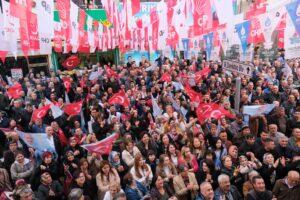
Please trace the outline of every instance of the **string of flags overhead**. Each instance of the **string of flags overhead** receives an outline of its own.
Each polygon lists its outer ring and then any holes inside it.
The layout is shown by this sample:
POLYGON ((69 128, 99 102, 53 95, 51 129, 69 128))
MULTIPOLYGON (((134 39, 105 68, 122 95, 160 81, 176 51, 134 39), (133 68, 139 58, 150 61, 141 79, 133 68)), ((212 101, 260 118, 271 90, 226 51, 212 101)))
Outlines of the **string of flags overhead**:
POLYGON ((254 45, 262 43, 267 50, 273 47, 285 48, 287 58, 296 58, 300 49, 299 35, 300 27, 300 0, 289 2, 284 1, 275 3, 265 0, 256 1, 243 13, 236 13, 236 1, 220 0, 175 0, 155 2, 146 2, 140 3, 140 0, 125 0, 121 2, 113 0, 102 0, 103 9, 89 9, 83 10, 70 0, 62 0, 55 2, 51 0, 47 1, 41 0, 12 0, 8 2, 4 0, 0 0, 1 4, 0 15, 0 58, 4 59, 8 55, 17 57, 20 50, 24 56, 40 54, 49 54, 53 51, 66 53, 75 52, 91 53, 97 51, 105 51, 118 47, 122 53, 131 50, 137 50, 153 52, 159 50, 165 50, 168 46, 177 51, 184 51, 187 58, 189 52, 206 50, 209 60, 220 58, 220 52, 225 52, 234 45, 239 45, 241 55, 246 55, 248 51, 253 51, 254 45))

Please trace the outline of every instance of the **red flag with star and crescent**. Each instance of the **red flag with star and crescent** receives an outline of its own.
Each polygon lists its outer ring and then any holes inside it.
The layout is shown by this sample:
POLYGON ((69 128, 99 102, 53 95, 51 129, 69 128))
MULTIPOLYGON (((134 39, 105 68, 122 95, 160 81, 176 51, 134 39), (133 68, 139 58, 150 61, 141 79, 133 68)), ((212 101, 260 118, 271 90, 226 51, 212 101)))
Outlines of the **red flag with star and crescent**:
POLYGON ((123 90, 118 91, 120 92, 114 94, 108 101, 108 102, 110 105, 117 104, 121 105, 125 107, 128 107, 130 104, 130 102, 128 98, 123 90))
POLYGON ((21 97, 21 94, 23 91, 22 87, 20 83, 16 83, 16 84, 12 86, 9 89, 8 87, 7 93, 9 98, 17 99, 21 97))
POLYGON ((200 81, 203 77, 207 77, 211 71, 212 70, 208 67, 206 67, 201 70, 195 73, 195 79, 196 83, 199 83, 200 81))
POLYGON ((79 115, 80 114, 83 102, 84 101, 78 101, 80 102, 72 103, 65 105, 64 110, 64 112, 70 116, 77 115, 79 115))
POLYGON ((69 90, 70 92, 71 86, 71 78, 67 77, 64 77, 62 78, 64 86, 68 94, 69 90))
POLYGON ((200 103, 202 101, 202 97, 201 93, 198 93, 192 89, 188 84, 185 88, 185 91, 187 95, 188 95, 191 101, 191 102, 195 102, 200 103))
POLYGON ((115 71, 110 68, 111 67, 106 66, 105 68, 107 76, 109 79, 111 77, 118 78, 119 76, 115 71))
POLYGON ((43 119, 47 113, 50 108, 51 105, 49 104, 47 105, 42 107, 38 109, 35 109, 32 114, 32 118, 31 118, 33 122, 34 122, 39 119, 43 119))
POLYGON ((89 152, 91 153, 95 153, 99 155, 107 155, 111 152, 114 142, 119 138, 119 134, 117 133, 114 134, 100 141, 94 143, 83 145, 80 146, 85 149, 89 152))
POLYGON ((197 115, 198 119, 201 124, 205 122, 206 119, 213 118, 218 120, 222 117, 225 116, 229 118, 235 118, 235 115, 221 106, 215 103, 201 103, 198 107, 196 113, 197 111, 197 115))
POLYGON ((159 81, 162 82, 167 82, 168 83, 172 81, 172 79, 171 75, 167 72, 165 73, 161 76, 161 77, 159 81))
POLYGON ((80 64, 80 61, 78 57, 74 55, 73 55, 69 57, 62 63, 62 64, 65 69, 70 70, 74 69, 76 67, 80 64))

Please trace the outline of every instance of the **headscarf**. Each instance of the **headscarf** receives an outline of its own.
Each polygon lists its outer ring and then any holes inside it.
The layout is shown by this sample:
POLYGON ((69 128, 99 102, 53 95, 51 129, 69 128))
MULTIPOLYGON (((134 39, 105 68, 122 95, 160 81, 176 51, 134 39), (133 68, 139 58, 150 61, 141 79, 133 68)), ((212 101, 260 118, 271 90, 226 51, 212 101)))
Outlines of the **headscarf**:
POLYGON ((113 167, 116 167, 120 165, 120 158, 118 162, 114 161, 114 157, 117 155, 119 155, 119 153, 115 151, 112 151, 109 155, 108 159, 110 163, 113 167))

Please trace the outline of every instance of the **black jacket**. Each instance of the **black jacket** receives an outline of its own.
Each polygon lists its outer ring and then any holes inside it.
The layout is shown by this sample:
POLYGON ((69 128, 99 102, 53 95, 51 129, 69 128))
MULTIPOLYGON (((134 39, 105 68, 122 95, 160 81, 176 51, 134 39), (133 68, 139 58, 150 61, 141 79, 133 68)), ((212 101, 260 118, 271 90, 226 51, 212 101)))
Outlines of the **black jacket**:
POLYGON ((264 192, 257 192, 253 190, 251 190, 247 195, 246 200, 271 200, 272 198, 272 192, 267 190, 264 192))
POLYGON ((58 181, 53 181, 51 185, 49 186, 42 184, 38 187, 37 195, 37 199, 42 200, 59 200, 64 199, 63 191, 63 187, 61 185, 58 181), (55 196, 49 196, 49 194, 50 188, 55 194, 55 196))

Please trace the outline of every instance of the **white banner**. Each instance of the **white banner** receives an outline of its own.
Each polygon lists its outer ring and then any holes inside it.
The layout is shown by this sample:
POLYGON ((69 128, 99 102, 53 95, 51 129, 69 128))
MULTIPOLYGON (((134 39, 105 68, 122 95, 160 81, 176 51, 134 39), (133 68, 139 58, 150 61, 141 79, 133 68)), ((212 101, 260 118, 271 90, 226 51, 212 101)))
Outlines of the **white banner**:
POLYGON ((39 33, 40 47, 39 53, 42 55, 52 54, 50 53, 52 53, 52 49, 51 36, 44 33, 39 33))
POLYGON ((167 6, 165 2, 163 1, 162 0, 159 4, 158 2, 157 9, 159 21, 158 36, 158 49, 161 50, 165 49, 166 47, 166 40, 168 35, 168 31, 167 14, 167 6))
POLYGON ((299 58, 300 56, 300 40, 295 28, 295 27, 289 15, 287 15, 286 20, 286 27, 284 35, 285 35, 284 40, 285 58, 288 59, 299 58))
POLYGON ((2 32, 4 37, 0 39, 0 50, 10 51, 16 58, 18 51, 17 43, 19 36, 19 28, 20 26, 19 19, 16 18, 11 16, 10 13, 10 5, 8 2, 4 1, 2 1, 3 15, 3 28, 4 32, 2 32))
POLYGON ((286 11, 285 7, 281 7, 283 8, 275 9, 258 17, 260 24, 262 28, 265 40, 265 48, 269 49, 272 48, 273 42, 272 34, 276 28, 282 17, 286 12, 286 11))
POLYGON ((87 16, 87 26, 88 38, 88 42, 90 46, 90 47, 94 47, 94 39, 93 24, 93 18, 89 16, 87 16))
POLYGON ((70 42, 72 46, 72 51, 73 53, 77 52, 78 46, 79 46, 78 42, 79 34, 79 26, 78 22, 79 8, 76 4, 71 1, 70 10, 71 29, 71 37, 70 42))
POLYGON ((175 28, 175 29, 179 36, 179 38, 186 38, 188 37, 187 32, 188 34, 188 28, 186 25, 187 23, 185 10, 186 2, 185 0, 180 0, 182 1, 177 1, 177 5, 173 8, 174 12, 173 13, 172 24, 175 28))
POLYGON ((230 21, 233 17, 234 15, 232 1, 224 0, 213 0, 219 21, 220 24, 230 23, 230 21), (224 12, 225 11, 227 12, 224 12))
POLYGON ((51 37, 53 37, 54 33, 54 10, 54 1, 40 0, 36 0, 36 11, 38 22, 38 30, 40 35, 42 33, 48 35, 51 37))

